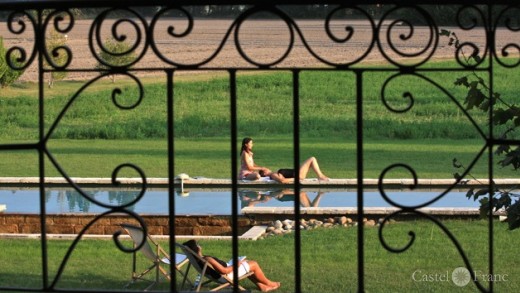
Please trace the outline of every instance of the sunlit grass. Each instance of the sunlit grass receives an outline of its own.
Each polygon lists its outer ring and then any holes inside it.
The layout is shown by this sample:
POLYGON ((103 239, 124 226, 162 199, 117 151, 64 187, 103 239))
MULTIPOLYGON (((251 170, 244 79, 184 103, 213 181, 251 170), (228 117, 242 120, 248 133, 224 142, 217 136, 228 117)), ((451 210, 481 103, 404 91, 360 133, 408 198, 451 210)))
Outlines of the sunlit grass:
MULTIPOLYGON (((163 140, 63 140, 49 140, 48 147, 50 153, 60 167, 71 177, 110 177, 118 165, 130 163, 140 167, 147 177, 155 177, 166 178, 168 173, 167 141, 163 140)), ((425 139, 403 140, 381 140, 367 139, 362 144, 364 178, 378 178, 384 169, 396 163, 406 163, 417 172, 418 178, 453 178, 453 172, 461 172, 452 168, 452 160, 456 158, 467 167, 475 159, 484 146, 484 142, 479 140, 435 140, 425 139)), ((175 174, 186 173, 193 177, 198 176, 210 178, 231 178, 231 142, 229 137, 212 138, 178 139, 174 140, 174 155, 173 164, 175 174)), ((357 157, 358 145, 353 138, 334 137, 324 141, 319 138, 301 138, 300 157, 301 161, 312 155, 316 157, 324 173, 332 178, 357 178, 357 157)), ((293 143, 291 138, 283 137, 265 137, 259 136, 255 138, 255 160, 258 164, 275 169, 293 167, 293 143)), ((5 151, 0 153, 1 176, 38 176, 38 156, 36 151, 5 151)), ((472 171, 473 175, 479 178, 488 178, 487 170, 487 152, 485 152, 472 171)), ((410 173, 404 168, 396 168, 387 174, 388 178, 412 178, 410 173)), ((45 155, 45 176, 61 176, 54 164, 45 155)), ((496 167, 494 178, 515 178, 516 172, 508 168, 504 169, 496 167)), ((137 172, 124 170, 119 175, 123 177, 138 177, 137 172)), ((309 178, 316 176, 311 172, 309 178)))
MULTIPOLYGON (((383 239, 386 244, 395 249, 404 247, 410 240, 409 232, 414 232, 415 238, 410 248, 400 253, 393 253, 384 249, 378 236, 378 228, 368 227, 364 229, 363 277, 366 290, 372 292, 466 292, 475 292, 476 288, 473 282, 463 287, 457 287, 451 280, 451 274, 455 268, 465 266, 462 257, 451 240, 435 223, 424 220, 412 221, 400 221, 383 228, 383 239), (435 274, 445 276, 443 280, 425 280, 421 278, 435 274)), ((303 292, 358 292, 357 227, 301 231, 301 287, 303 292)), ((122 289, 129 279, 132 266, 131 254, 122 253, 111 240, 81 240, 64 268, 63 274, 56 284, 57 288, 122 289)), ((278 292, 294 292, 295 257, 294 250, 295 240, 293 234, 256 241, 239 241, 239 255, 246 255, 249 259, 258 261, 269 278, 281 282, 282 286, 278 292)), ((20 286, 35 288, 42 285, 40 240, 0 239, 0 259, 4 265, 0 266, 0 283, 4 286, 20 286)), ((468 259, 472 270, 478 273, 477 279, 485 288, 489 285, 482 275, 489 274, 488 257, 488 225, 486 220, 444 220, 442 222, 460 245, 468 259)), ((519 240, 519 231, 507 231, 507 224, 494 222, 494 274, 502 276, 506 279, 494 284, 495 291, 516 292, 520 289, 520 274, 515 256, 519 240)), ((53 281, 71 243, 69 240, 48 240, 49 280, 53 281)), ((204 254, 213 255, 226 260, 232 258, 231 241, 200 240, 204 254)), ((147 262, 139 254, 138 269, 145 270, 147 262)), ((247 280, 240 283, 248 289, 255 290, 254 284, 247 280)), ((164 282, 156 289, 167 290, 170 284, 164 282)), ((142 283, 134 285, 130 289, 138 290, 144 288, 142 283)), ((164 248, 169 249, 168 241, 159 241, 164 248)), ((127 240, 125 245, 132 245, 127 240)))

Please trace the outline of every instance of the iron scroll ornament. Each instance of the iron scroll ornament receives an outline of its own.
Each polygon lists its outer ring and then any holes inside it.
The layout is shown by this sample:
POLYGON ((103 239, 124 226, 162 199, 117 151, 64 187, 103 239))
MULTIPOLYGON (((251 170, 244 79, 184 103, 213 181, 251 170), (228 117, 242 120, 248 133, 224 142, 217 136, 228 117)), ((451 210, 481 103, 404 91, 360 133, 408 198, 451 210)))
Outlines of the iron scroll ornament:
MULTIPOLYGON (((74 103, 80 96, 82 92, 96 82, 108 75, 107 73, 98 76, 82 86, 70 99, 64 107, 50 127, 42 143, 46 146, 52 135, 67 112, 74 103)), ((58 161, 45 146, 44 151, 51 162, 67 182, 83 196, 98 205, 107 208, 115 208, 115 206, 107 205, 92 198, 80 188, 61 166, 58 161)), ((142 84, 138 78, 131 74, 128 73, 123 75, 128 77, 135 82, 139 90, 138 96, 134 103, 129 105, 123 105, 117 100, 117 96, 122 94, 122 90, 119 88, 115 88, 112 92, 111 98, 114 105, 122 110, 130 110, 139 106, 144 96, 144 90, 142 84)), ((147 187, 145 174, 139 167, 132 164, 123 164, 115 168, 112 174, 112 184, 118 187, 117 174, 123 168, 129 168, 133 169, 138 173, 142 180, 140 192, 136 199, 122 206, 123 207, 127 207, 134 204, 136 202, 144 195, 147 187)))
POLYGON ((112 70, 122 70, 127 69, 139 62, 146 54, 149 44, 146 40, 149 29, 146 21, 139 13, 134 10, 129 8, 125 9, 117 8, 119 9, 108 9, 102 12, 99 16, 95 18, 89 32, 89 46, 91 53, 100 64, 112 70), (111 14, 116 12, 125 12, 134 17, 134 19, 127 16, 118 19, 110 26, 111 38, 102 39, 102 31, 104 22, 111 14), (131 41, 131 45, 119 52, 113 50, 105 45, 105 42, 112 41, 122 44, 129 40, 131 41), (128 56, 130 60, 124 60, 124 64, 111 63, 111 61, 101 57, 101 52, 109 55, 116 60, 121 57, 128 56), (134 38, 130 38, 125 34, 120 32, 119 28, 126 24, 130 27, 134 34, 134 38), (99 53, 95 49, 96 47, 100 49, 99 53))
MULTIPOLYGON (((151 21, 150 28, 148 32, 148 36, 151 41, 150 45, 156 56, 165 63, 180 68, 199 68, 207 65, 217 58, 222 51, 226 43, 233 34, 234 45, 240 56, 248 63, 258 68, 271 68, 279 65, 288 58, 296 42, 296 36, 298 36, 303 45, 314 58, 325 65, 337 67, 347 67, 363 60, 371 51, 375 44, 374 34, 370 34, 370 40, 367 42, 366 49, 361 55, 350 61, 342 61, 336 62, 329 60, 315 51, 305 37, 304 33, 291 16, 274 6, 253 6, 244 11, 236 17, 224 34, 220 43, 216 45, 216 49, 206 59, 196 62, 184 62, 179 60, 175 60, 162 53, 155 40, 155 36, 157 32, 159 20, 171 12, 177 12, 186 22, 185 28, 180 31, 173 25, 167 26, 167 32, 169 36, 180 39, 188 37, 193 31, 195 21, 192 15, 187 11, 181 7, 166 7, 157 12, 151 21), (285 23, 288 31, 288 39, 287 46, 284 51, 280 56, 275 56, 270 62, 263 62, 256 60, 248 54, 240 40, 240 32, 243 24, 251 18, 260 13, 268 13, 285 23)), ((331 41, 338 44, 347 44, 352 38, 356 31, 354 26, 349 25, 345 26, 346 35, 342 37, 336 35, 331 28, 333 19, 343 10, 350 9, 358 11, 369 25, 373 33, 377 29, 372 17, 364 10, 358 7, 340 6, 332 10, 327 16, 324 23, 324 31, 331 41)))
POLYGON ((450 230, 437 219, 427 214, 414 209, 406 209, 394 212, 386 216, 380 223, 378 230, 378 237, 383 247, 387 250, 393 253, 404 253, 412 246, 415 241, 416 237, 416 233, 412 231, 408 232, 409 239, 408 243, 403 246, 399 248, 390 246, 385 240, 383 231, 389 221, 393 218, 398 216, 402 214, 409 214, 411 213, 419 216, 422 218, 430 220, 440 228, 452 243, 461 257, 467 270, 468 270, 471 278, 480 291, 484 292, 488 291, 481 283, 476 276, 471 264, 462 247, 459 242, 450 230))
MULTIPOLYGON (((76 247, 82 238, 91 227, 99 220, 109 215, 114 214, 126 214, 138 222, 143 229, 145 234, 147 231, 147 227, 144 221, 138 214, 123 207, 114 207, 109 211, 102 213, 98 215, 83 227, 71 244, 68 249, 60 264, 55 277, 50 285, 50 289, 56 290, 56 287, 61 278, 62 275, 66 268, 66 266, 76 247)), ((113 240, 116 246, 123 252, 130 253, 138 251, 144 244, 145 238, 140 244, 133 248, 128 248, 121 243, 120 239, 121 231, 116 231, 113 235, 113 240)))
MULTIPOLYGON (((29 55, 23 47, 17 46, 13 46, 7 50, 6 54, 5 59, 9 67, 15 70, 24 70, 28 68, 36 58, 38 51, 37 44, 38 43, 34 42, 29 58, 28 55, 29 55)), ((26 34, 27 26, 26 22, 29 22, 35 29, 37 21, 33 16, 25 11, 16 11, 9 14, 7 21, 7 25, 8 29, 12 34, 22 36, 25 32, 26 34)), ((34 29, 34 35, 32 36, 35 41, 38 37, 37 31, 38 30, 34 29)))

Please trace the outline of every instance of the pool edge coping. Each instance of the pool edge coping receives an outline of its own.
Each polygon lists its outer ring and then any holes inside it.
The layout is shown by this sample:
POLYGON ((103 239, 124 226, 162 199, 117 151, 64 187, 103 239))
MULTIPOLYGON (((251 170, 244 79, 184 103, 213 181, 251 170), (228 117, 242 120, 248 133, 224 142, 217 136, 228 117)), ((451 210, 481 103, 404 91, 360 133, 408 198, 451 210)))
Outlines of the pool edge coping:
MULTIPOLYGON (((238 236, 238 240, 247 240, 256 241, 264 234, 268 226, 262 225, 255 225, 243 234, 238 236)), ((205 235, 175 235, 175 240, 188 240, 192 239, 201 240, 232 240, 233 236, 205 235)), ((41 234, 37 233, 27 234, 29 233, 0 233, 0 239, 41 239, 41 234)), ((73 240, 77 238, 79 234, 46 234, 46 239, 73 240)), ((110 234, 105 235, 101 234, 85 234, 80 237, 83 239, 100 239, 109 240, 115 236, 110 234)), ((169 235, 150 235, 155 239, 159 239, 166 240, 170 238, 169 235)), ((123 234, 119 236, 123 239, 130 239, 130 236, 123 234)))
MULTIPOLYGON (((431 187, 472 187, 490 185, 490 179, 464 179, 458 182, 454 179, 384 179, 382 184, 386 187, 404 188, 431 187)), ((199 178, 198 177, 185 179, 175 178, 173 185, 179 187, 183 188, 198 187, 229 187, 233 185, 233 180, 229 179, 209 178, 199 178)), ((331 179, 327 181, 322 181, 315 178, 301 180, 301 187, 354 187, 358 186, 358 179, 354 178, 338 179, 331 179)), ((39 186, 40 182, 40 177, 0 177, 0 186, 39 186)), ((101 186, 114 185, 112 178, 82 177, 71 177, 70 180, 76 184, 84 186, 101 186)), ((253 181, 245 180, 238 180, 238 187, 268 187, 293 186, 293 184, 281 184, 271 180, 262 179, 253 181)), ((71 186, 70 182, 66 179, 62 177, 44 177, 44 184, 47 186, 71 186)), ((146 184, 152 187, 169 187, 169 180, 166 178, 146 178, 146 184)), ((502 178, 492 180, 498 186, 520 186, 520 179, 516 178, 502 178)), ((117 178, 118 184, 127 185, 142 185, 142 178, 117 178)), ((363 186, 370 187, 379 187, 379 179, 365 178, 362 180, 363 186)))

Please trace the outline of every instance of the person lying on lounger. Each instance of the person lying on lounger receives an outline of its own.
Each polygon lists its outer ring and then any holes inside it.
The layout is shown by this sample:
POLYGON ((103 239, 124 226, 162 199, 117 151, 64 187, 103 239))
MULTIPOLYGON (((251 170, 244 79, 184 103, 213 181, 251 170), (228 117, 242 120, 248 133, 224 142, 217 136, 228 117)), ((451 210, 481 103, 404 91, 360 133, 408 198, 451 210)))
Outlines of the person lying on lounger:
MULTIPOLYGON (((244 259, 239 261, 238 275, 239 277, 249 272, 254 272, 249 278, 262 292, 266 292, 278 289, 280 286, 280 282, 274 282, 268 279, 259 265, 256 261, 244 259)), ((223 274, 227 274, 229 278, 233 278, 233 266, 215 257, 211 256, 206 256, 202 254, 202 249, 196 240, 192 239, 182 244, 206 260, 214 269, 208 267, 207 269, 208 273, 213 275, 217 279, 223 274)))
MULTIPOLYGON (((315 172, 319 180, 327 181, 330 179, 322 173, 316 158, 314 157, 310 157, 301 164, 299 171, 299 179, 302 180, 306 178, 309 171, 311 168, 315 172)), ((266 171, 262 170, 259 173, 262 177, 269 176, 271 179, 281 183, 290 183, 294 182, 295 174, 294 169, 280 169, 276 172, 271 172, 270 170, 266 171)))
MULTIPOLYGON (((263 177, 268 177, 280 183, 290 183, 294 182, 295 172, 294 174, 294 169, 280 169, 276 172, 272 172, 269 168, 261 166, 255 164, 253 158, 253 138, 247 137, 242 140, 241 155, 241 168, 239 174, 239 179, 252 180, 257 180, 263 177)), ((315 157, 310 157, 302 163, 299 169, 299 176, 300 180, 305 179, 310 169, 314 171, 320 180, 326 181, 330 179, 323 174, 315 157)))

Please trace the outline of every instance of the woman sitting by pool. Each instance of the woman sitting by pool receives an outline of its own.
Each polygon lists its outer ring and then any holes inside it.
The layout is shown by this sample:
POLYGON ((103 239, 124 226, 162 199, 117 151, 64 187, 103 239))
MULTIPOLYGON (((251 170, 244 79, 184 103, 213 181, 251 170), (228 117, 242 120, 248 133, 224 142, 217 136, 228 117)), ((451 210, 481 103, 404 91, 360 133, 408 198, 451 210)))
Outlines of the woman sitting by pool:
POLYGON ((253 146, 253 142, 252 138, 247 137, 243 139, 241 149, 241 168, 239 174, 239 178, 237 179, 244 180, 257 180, 261 178, 260 172, 270 174, 271 170, 265 167, 260 166, 255 164, 253 158, 253 154, 252 150, 253 146))

